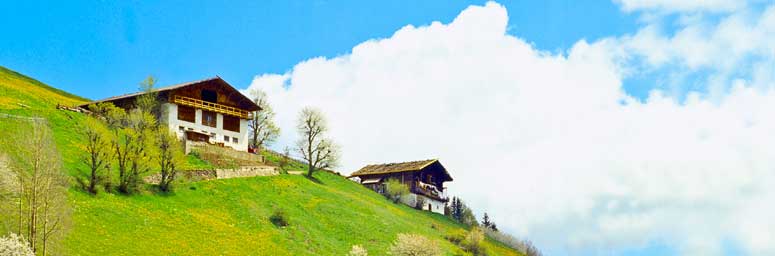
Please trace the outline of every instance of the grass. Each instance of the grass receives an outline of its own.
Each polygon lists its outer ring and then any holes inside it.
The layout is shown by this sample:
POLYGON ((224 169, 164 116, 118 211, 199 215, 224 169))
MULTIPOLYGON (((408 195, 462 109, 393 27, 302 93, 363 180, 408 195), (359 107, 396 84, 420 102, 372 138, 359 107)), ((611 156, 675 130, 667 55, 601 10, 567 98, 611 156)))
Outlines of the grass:
MULTIPOLYGON (((61 254, 69 255, 344 255, 356 244, 360 244, 373 255, 383 255, 399 233, 417 233, 437 241, 448 255, 466 254, 443 238, 445 234, 462 231, 463 227, 443 216, 392 203, 380 195, 340 176, 326 172, 316 172, 314 182, 300 175, 287 175, 194 182, 176 184, 174 192, 166 194, 155 193, 151 190, 132 196, 104 193, 93 196, 75 188, 69 189, 68 196, 73 211, 72 223, 61 245, 61 254), (277 211, 283 211, 288 221, 288 226, 280 227, 273 224, 269 218, 277 211)), ((55 109, 56 104, 75 105, 86 100, 52 88, 37 81, 0 67, 0 113, 24 116, 34 116, 46 118, 53 131, 58 149, 62 155, 65 171, 72 177, 82 175, 83 139, 79 132, 78 123, 85 118, 82 114, 55 109)), ((7 134, 26 129, 23 122, 0 118, 0 133, 7 134)), ((519 255, 501 244, 488 240, 485 245, 493 255, 519 255)), ((213 165, 194 155, 189 155, 186 160, 191 169, 212 169, 213 165)), ((0 140, 0 152, 10 152, 15 145, 0 140)), ((267 162, 279 163, 280 155, 264 152, 267 162)), ((290 161, 289 170, 307 170, 302 163, 290 161)), ((7 226, 0 224, 0 235, 8 232, 7 226)), ((2 218, 0 222, 7 223, 11 220, 2 218)))
MULTIPOLYGON (((451 254, 462 253, 457 247, 443 239, 444 234, 463 228, 441 215, 415 210, 400 204, 393 204, 380 195, 341 177, 325 172, 315 174, 320 183, 313 182, 299 175, 287 175, 197 182, 178 187, 174 195, 162 196, 151 194, 124 196, 105 193, 93 197, 83 193, 71 193, 75 200, 74 228, 66 241, 67 254, 99 255, 120 252, 127 254, 162 255, 176 254, 227 255, 261 254, 274 255, 345 255, 354 244, 360 244, 375 255, 384 254, 398 233, 417 233, 438 241, 445 251, 451 254), (278 208, 284 211, 290 225, 280 228, 271 222, 271 217, 278 208)), ((508 255, 512 251, 490 242, 489 249, 497 255, 508 255)))

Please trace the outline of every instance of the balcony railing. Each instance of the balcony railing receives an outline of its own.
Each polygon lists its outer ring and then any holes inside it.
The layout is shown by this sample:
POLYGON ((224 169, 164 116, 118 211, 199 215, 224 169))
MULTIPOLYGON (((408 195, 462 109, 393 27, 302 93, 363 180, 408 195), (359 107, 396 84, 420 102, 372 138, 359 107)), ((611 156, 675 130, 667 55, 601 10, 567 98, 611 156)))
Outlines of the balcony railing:
POLYGON ((433 185, 426 183, 419 182, 415 182, 411 188, 411 192, 423 195, 440 200, 445 201, 447 200, 446 192, 443 188, 440 190, 433 185))
POLYGON ((219 113, 238 117, 242 119, 248 119, 250 112, 248 111, 233 107, 215 103, 205 101, 198 99, 176 95, 174 95, 173 99, 173 103, 192 107, 200 109, 219 113))

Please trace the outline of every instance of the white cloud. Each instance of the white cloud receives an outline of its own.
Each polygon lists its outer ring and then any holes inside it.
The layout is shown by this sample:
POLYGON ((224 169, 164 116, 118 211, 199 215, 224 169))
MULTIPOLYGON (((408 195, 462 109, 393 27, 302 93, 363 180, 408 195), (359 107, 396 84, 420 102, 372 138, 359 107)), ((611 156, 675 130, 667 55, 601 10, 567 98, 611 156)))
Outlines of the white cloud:
POLYGON ((681 12, 725 12, 737 10, 745 6, 747 1, 739 0, 613 0, 620 4, 623 10, 628 12, 637 11, 646 11, 666 13, 681 12))
MULTIPOLYGON (((653 241, 666 243, 689 255, 721 254, 721 242, 731 240, 755 254, 775 254, 775 223, 770 217, 775 211, 771 202, 775 196, 775 131, 775 94, 767 68, 759 68, 754 77, 729 80, 729 90, 711 102, 706 94, 692 93, 681 103, 655 89, 647 100, 634 100, 622 90, 622 81, 629 72, 632 56, 640 56, 656 68, 677 61, 691 67, 723 59, 723 52, 737 50, 712 46, 686 49, 686 54, 676 55, 682 40, 724 41, 725 35, 752 24, 743 22, 718 27, 710 38, 703 32, 683 32, 670 39, 657 29, 646 27, 634 35, 591 42, 579 41, 566 53, 558 55, 538 50, 522 39, 506 34, 507 12, 501 5, 492 3, 467 8, 450 24, 435 23, 421 27, 405 26, 389 38, 367 41, 354 47, 352 53, 334 58, 313 58, 298 64, 288 74, 268 74, 257 76, 250 87, 265 89, 276 109, 278 121, 284 132, 280 145, 291 145, 295 139, 294 122, 299 109, 308 105, 323 109, 330 121, 332 137, 344 147, 342 172, 349 173, 366 164, 439 158, 456 180, 449 185, 452 193, 462 196, 477 209, 487 209, 502 228, 532 239, 551 254, 605 253, 618 248, 645 246, 653 241), (669 49, 651 48, 655 43, 669 49)), ((762 63, 773 67, 770 54, 762 63)), ((756 24, 772 18, 763 14, 756 24)), ((755 48, 726 42, 747 49, 755 48)))
POLYGON ((685 21, 680 24, 680 28, 671 35, 660 28, 665 26, 661 20, 656 20, 647 24, 634 35, 623 38, 623 46, 631 47, 632 53, 643 55, 648 58, 648 63, 652 65, 679 64, 693 70, 703 68, 709 68, 723 70, 736 69, 741 62, 753 55, 757 56, 772 57, 775 53, 772 34, 775 33, 775 8, 771 7, 760 13, 750 13, 753 11, 742 11, 719 17, 718 22, 708 18, 699 18, 685 21))

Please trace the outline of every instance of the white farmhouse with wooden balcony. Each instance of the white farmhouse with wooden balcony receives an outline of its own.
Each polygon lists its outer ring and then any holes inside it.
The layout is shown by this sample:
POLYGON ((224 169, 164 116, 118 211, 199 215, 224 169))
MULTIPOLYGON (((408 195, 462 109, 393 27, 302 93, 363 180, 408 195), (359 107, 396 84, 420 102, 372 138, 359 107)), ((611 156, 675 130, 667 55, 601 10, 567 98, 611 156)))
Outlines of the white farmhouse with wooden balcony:
MULTIPOLYGON (((168 126, 171 130, 176 131, 180 138, 192 141, 198 141, 230 147, 236 150, 243 151, 248 151, 248 120, 254 111, 260 111, 260 107, 225 81, 219 77, 207 79, 160 88, 154 90, 161 105, 161 111, 160 122, 168 126)), ((102 102, 109 102, 119 107, 129 109, 134 106, 136 98, 145 93, 141 92, 113 97, 85 104, 80 107, 102 102)))
POLYGON ((444 214, 445 207, 448 199, 444 182, 448 182, 453 180, 451 176, 440 162, 435 159, 398 163, 380 164, 368 165, 351 174, 349 178, 358 178, 358 182, 367 187, 379 193, 386 193, 386 181, 393 179, 406 185, 409 189, 409 194, 403 196, 401 200, 403 203, 416 208, 430 211, 441 214, 444 214))

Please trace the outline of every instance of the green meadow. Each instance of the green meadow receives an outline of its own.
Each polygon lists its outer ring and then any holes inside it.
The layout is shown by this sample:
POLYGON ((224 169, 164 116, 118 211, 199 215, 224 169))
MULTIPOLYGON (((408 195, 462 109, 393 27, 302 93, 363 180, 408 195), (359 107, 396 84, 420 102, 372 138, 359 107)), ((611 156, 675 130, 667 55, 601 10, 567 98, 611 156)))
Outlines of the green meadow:
MULTIPOLYGON (((372 255, 384 255, 399 233, 412 233, 422 235, 437 241, 447 255, 467 255, 461 249, 444 239, 444 235, 461 231, 465 228, 441 215, 417 210, 390 202, 380 195, 338 175, 326 172, 317 172, 314 181, 299 175, 288 175, 177 183, 173 193, 159 194, 150 189, 132 196, 103 192, 93 196, 76 187, 73 180, 68 193, 68 199, 72 212, 70 224, 56 251, 65 255, 346 255, 353 245, 362 245, 372 255), (274 225, 270 218, 277 211, 284 211, 290 225, 283 227, 274 225)), ((0 66, 0 114, 45 118, 53 132, 58 151, 61 153, 65 172, 73 178, 84 174, 86 167, 79 161, 83 156, 83 139, 79 132, 79 123, 85 118, 83 114, 55 109, 57 104, 74 105, 88 100, 64 92, 0 66)), ((0 133, 9 134, 25 129, 23 121, 0 118, 0 133)), ((519 255, 518 253, 488 238, 485 244, 491 255, 519 255)), ((213 167, 208 162, 191 155, 187 157, 191 169, 213 167)), ((16 144, 0 141, 0 152, 13 150, 16 144)), ((269 162, 277 163, 281 157, 267 151, 266 157, 269 162)), ((0 225, 0 235, 9 232, 8 226, 0 225)), ((291 168, 304 169, 299 162, 291 162, 291 168)))

